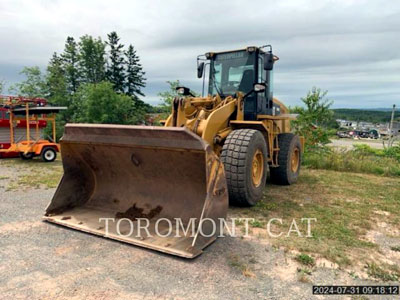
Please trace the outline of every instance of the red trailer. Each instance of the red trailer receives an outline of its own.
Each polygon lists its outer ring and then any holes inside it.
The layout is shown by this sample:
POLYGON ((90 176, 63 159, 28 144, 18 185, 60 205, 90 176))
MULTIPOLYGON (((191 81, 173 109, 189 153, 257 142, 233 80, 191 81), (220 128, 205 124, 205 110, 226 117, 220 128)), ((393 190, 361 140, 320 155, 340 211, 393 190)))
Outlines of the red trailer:
MULTIPOLYGON (((43 107, 47 105, 47 100, 42 98, 28 99, 23 97, 5 96, 0 96, 0 145, 0 149, 6 149, 10 148, 11 144, 10 119, 9 109, 5 106, 1 105, 14 100, 16 101, 27 100, 32 101, 32 104, 39 107, 43 107)), ((22 141, 27 140, 26 131, 27 120, 15 120, 13 125, 14 131, 14 137, 15 141, 22 141)), ((43 135, 43 131, 47 124, 47 120, 29 120, 29 127, 33 129, 32 133, 37 126, 42 137, 43 135)), ((0 151, 0 158, 13 157, 19 157, 19 152, 4 152, 0 151)))

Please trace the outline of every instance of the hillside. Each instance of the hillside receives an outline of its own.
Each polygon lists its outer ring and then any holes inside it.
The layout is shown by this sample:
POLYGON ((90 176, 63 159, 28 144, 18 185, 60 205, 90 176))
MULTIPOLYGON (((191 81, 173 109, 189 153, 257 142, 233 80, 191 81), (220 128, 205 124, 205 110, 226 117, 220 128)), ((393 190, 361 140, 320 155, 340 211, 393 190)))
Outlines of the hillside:
MULTIPOLYGON (((334 119, 341 119, 357 121, 361 121, 377 123, 382 123, 389 122, 391 118, 391 111, 373 110, 351 109, 331 109, 334 113, 334 119)), ((397 110, 395 113, 395 120, 400 120, 400 111, 397 110)))

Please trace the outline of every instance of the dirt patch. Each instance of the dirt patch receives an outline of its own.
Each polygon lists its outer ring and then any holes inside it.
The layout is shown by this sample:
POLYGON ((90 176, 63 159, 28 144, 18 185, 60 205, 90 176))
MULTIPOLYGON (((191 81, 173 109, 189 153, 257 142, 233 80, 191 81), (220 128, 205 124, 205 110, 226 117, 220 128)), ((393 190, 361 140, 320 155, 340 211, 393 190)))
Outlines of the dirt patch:
POLYGON ((33 273, 27 274, 21 276, 17 276, 8 281, 7 286, 8 289, 14 289, 20 292, 27 292, 27 287, 29 284, 29 289, 32 289, 36 295, 46 295, 46 297, 54 297, 63 290, 56 279, 42 272, 38 271, 33 273), (31 278, 34 278, 36 281, 32 282, 31 278))
POLYGON ((386 211, 379 210, 375 210, 374 213, 379 215, 388 216, 390 215, 390 213, 386 211))
POLYGON ((299 264, 289 258, 290 259, 287 259, 283 262, 275 263, 275 266, 271 269, 269 273, 270 275, 283 281, 295 281, 297 278, 297 270, 299 266, 299 264))
POLYGON ((76 248, 72 246, 60 246, 62 247, 57 247, 55 250, 55 254, 61 256, 71 253, 74 251, 75 251, 76 248))
POLYGON ((324 258, 316 258, 315 263, 317 267, 320 267, 332 269, 338 269, 339 267, 339 265, 338 264, 328 260, 324 258))
POLYGON ((13 222, 5 224, 0 226, 0 234, 16 233, 21 232, 30 231, 35 229, 39 227, 41 227, 45 228, 43 222, 39 221, 23 221, 19 222, 13 222))

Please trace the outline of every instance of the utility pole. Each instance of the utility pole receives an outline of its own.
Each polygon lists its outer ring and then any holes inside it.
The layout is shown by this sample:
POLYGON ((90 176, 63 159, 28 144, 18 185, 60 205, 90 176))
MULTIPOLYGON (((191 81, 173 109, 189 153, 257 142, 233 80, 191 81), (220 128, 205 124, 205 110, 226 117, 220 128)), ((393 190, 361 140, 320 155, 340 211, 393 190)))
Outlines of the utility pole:
POLYGON ((390 130, 389 135, 388 146, 389 148, 392 147, 395 137, 394 139, 393 128, 394 117, 396 106, 394 103, 391 116, 390 126, 389 129, 390 130))
POLYGON ((394 117, 396 106, 394 103, 391 116, 390 129, 390 136, 394 135, 393 134, 393 127, 394 117))

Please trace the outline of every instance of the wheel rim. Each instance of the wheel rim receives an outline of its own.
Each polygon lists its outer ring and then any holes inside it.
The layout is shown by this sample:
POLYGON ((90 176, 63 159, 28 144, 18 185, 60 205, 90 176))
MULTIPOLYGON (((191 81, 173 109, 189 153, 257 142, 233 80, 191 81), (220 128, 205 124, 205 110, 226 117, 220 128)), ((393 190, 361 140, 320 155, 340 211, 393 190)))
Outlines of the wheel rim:
POLYGON ((297 172, 299 168, 300 156, 300 152, 298 148, 295 148, 293 152, 292 151, 291 160, 291 170, 294 174, 295 173, 297 172))
POLYGON ((263 177, 264 169, 264 158, 263 153, 259 150, 257 150, 254 155, 253 157, 252 166, 252 179, 254 186, 258 187, 261 183, 263 177))
POLYGON ((44 156, 46 160, 50 160, 54 159, 55 154, 54 153, 53 151, 49 150, 50 151, 46 151, 44 155, 44 156))

